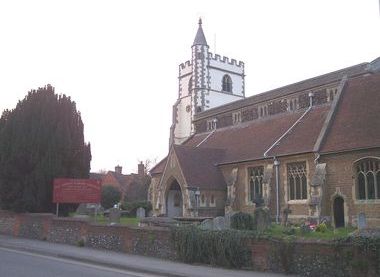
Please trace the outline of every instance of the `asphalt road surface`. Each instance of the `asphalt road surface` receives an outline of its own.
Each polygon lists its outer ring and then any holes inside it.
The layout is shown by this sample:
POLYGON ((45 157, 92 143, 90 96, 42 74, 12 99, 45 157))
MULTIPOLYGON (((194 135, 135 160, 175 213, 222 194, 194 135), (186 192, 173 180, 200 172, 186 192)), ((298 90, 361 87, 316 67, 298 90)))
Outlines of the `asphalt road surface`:
POLYGON ((147 274, 110 268, 102 266, 73 261, 55 257, 51 257, 27 252, 16 250, 0 248, 0 277, 69 277, 74 277, 78 276, 83 277, 156 277, 160 275, 147 274))

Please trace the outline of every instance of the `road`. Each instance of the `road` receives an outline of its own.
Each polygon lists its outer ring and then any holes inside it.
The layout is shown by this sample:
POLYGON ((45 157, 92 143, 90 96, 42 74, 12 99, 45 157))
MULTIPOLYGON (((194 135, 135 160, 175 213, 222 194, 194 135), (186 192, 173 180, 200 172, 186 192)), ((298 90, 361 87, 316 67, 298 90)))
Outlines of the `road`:
POLYGON ((203 265, 192 265, 144 256, 132 255, 130 254, 62 244, 58 244, 45 241, 27 239, 8 236, 0 235, 0 277, 64 277, 88 276, 95 277, 99 276, 104 277, 110 276, 115 277, 125 276, 142 277, 155 277, 159 276, 172 277, 279 277, 285 276, 290 277, 290 275, 272 273, 225 269, 203 265))
POLYGON ((74 261, 61 258, 51 257, 33 253, 3 248, 0 247, 0 276, 4 277, 8 276, 17 277, 68 277, 66 276, 74 277, 78 276, 83 277, 155 277, 160 275, 155 275, 116 269, 87 263, 74 261))

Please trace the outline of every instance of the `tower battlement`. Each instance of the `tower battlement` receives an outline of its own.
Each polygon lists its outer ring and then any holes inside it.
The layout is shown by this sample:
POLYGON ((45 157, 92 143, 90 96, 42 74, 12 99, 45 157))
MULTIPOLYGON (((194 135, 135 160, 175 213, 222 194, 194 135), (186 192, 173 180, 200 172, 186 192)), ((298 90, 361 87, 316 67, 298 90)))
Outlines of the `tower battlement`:
POLYGON ((179 75, 181 76, 185 74, 191 73, 192 69, 192 65, 191 60, 190 62, 189 60, 185 62, 180 64, 179 67, 179 75))
POLYGON ((182 63, 179 65, 180 69, 185 69, 183 68, 191 66, 191 63, 189 59, 188 61, 187 61, 184 63, 182 63))
POLYGON ((232 65, 239 67, 244 67, 244 62, 240 61, 235 60, 237 59, 231 59, 231 61, 228 57, 219 55, 220 54, 214 54, 210 52, 209 53, 209 58, 215 61, 232 65))

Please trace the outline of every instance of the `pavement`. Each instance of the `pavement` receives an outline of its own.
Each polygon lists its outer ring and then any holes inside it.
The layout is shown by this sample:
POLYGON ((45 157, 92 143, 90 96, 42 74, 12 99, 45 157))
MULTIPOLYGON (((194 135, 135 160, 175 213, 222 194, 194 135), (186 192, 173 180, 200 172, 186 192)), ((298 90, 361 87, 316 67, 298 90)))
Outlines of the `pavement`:
POLYGON ((128 254, 117 252, 60 244, 43 241, 20 238, 2 235, 0 235, 0 248, 6 249, 10 249, 37 254, 49 257, 53 257, 92 264, 117 269, 136 272, 154 274, 157 276, 180 277, 225 277, 229 276, 244 277, 262 277, 264 276, 271 277, 290 276, 283 274, 250 271, 246 270, 231 270, 202 265, 192 265, 155 258, 128 254))

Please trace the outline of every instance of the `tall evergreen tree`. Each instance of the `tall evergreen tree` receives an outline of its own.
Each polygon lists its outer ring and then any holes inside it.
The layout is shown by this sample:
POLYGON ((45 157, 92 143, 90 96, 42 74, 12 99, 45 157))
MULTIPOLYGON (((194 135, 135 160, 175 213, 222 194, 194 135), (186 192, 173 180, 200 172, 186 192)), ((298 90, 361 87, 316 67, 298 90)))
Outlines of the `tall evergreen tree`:
POLYGON ((4 111, 0 119, 0 205, 2 209, 8 209, 18 211, 41 212, 52 211, 52 184, 54 178, 89 178, 91 155, 91 145, 84 142, 83 127, 80 113, 76 108, 76 104, 68 96, 55 94, 54 89, 50 84, 45 87, 30 91, 26 97, 18 103, 15 109, 4 111))

